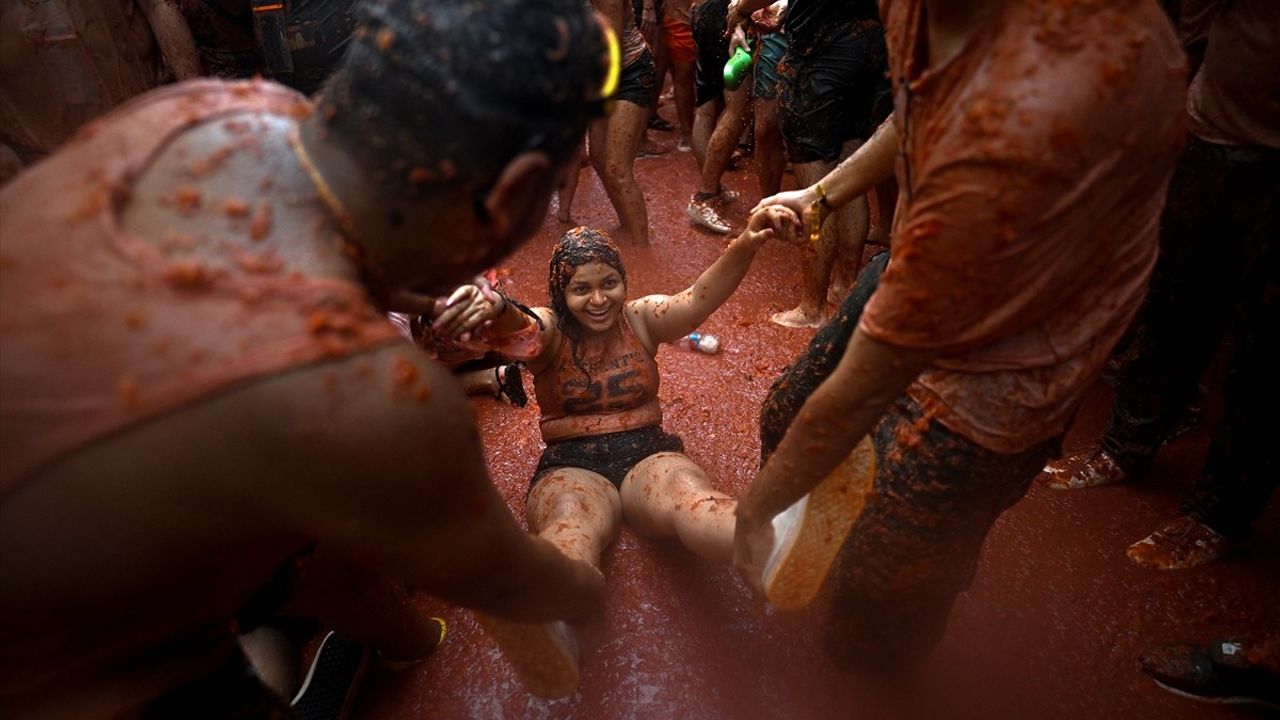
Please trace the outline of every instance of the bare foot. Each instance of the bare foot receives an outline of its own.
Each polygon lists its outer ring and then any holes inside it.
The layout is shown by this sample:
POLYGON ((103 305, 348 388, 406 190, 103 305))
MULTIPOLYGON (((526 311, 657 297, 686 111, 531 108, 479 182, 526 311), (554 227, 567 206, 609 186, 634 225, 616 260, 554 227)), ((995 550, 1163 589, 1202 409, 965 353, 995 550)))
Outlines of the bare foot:
POLYGON ((833 282, 828 290, 826 299, 829 304, 839 307, 841 305, 851 289, 849 286, 840 284, 833 282))
POLYGON ((888 228, 880 226, 871 227, 867 236, 866 243, 881 246, 889 246, 889 233, 888 228))
POLYGON ((666 154, 672 152, 672 146, 654 141, 646 137, 637 150, 637 157, 643 158, 646 157, 654 157, 666 154))
POLYGON ((826 317, 820 312, 811 314, 798 307, 793 309, 773 314, 770 319, 773 323, 786 327, 795 328, 817 328, 823 325, 826 317))

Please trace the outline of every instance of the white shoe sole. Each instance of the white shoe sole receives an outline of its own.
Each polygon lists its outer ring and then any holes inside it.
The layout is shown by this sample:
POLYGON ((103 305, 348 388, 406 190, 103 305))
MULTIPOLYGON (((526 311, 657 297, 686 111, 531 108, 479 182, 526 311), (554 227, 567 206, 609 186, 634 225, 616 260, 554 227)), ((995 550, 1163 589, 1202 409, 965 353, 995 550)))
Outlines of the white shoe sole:
POLYGON ((569 696, 577 690, 579 679, 577 644, 568 626, 562 622, 534 624, 518 623, 496 619, 476 612, 476 618, 487 633, 495 640, 503 654, 511 664, 525 689, 535 696, 546 699, 554 699, 569 696))
POLYGON ((875 477, 875 449, 870 437, 864 437, 839 466, 808 495, 774 518, 775 545, 765 565, 763 576, 766 597, 778 610, 791 611, 806 608, 820 592, 833 563, 857 519, 861 514, 875 477))

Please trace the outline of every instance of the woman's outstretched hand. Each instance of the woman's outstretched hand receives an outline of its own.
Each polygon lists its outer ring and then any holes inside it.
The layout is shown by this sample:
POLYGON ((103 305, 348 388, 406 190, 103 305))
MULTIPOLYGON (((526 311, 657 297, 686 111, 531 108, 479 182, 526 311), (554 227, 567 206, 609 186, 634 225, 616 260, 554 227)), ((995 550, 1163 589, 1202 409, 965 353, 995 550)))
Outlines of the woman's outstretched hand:
POLYGON ((505 309, 505 303, 484 276, 477 276, 472 283, 460 286, 448 298, 437 298, 430 314, 432 320, 431 329, 437 335, 463 341, 469 340, 476 331, 487 325, 505 309))
POLYGON ((753 211, 749 219, 747 227, 742 234, 744 238, 760 242, 769 239, 776 239, 792 242, 800 229, 800 217, 787 206, 778 204, 763 207, 758 205, 753 211))
POLYGON ((829 211, 824 204, 818 201, 822 198, 812 186, 792 191, 782 192, 763 199, 752 210, 753 215, 768 208, 780 207, 789 210, 796 219, 792 226, 794 231, 788 235, 780 235, 779 238, 794 244, 808 239, 809 230, 814 220, 813 213, 819 213, 817 220, 820 225, 825 219, 829 211))

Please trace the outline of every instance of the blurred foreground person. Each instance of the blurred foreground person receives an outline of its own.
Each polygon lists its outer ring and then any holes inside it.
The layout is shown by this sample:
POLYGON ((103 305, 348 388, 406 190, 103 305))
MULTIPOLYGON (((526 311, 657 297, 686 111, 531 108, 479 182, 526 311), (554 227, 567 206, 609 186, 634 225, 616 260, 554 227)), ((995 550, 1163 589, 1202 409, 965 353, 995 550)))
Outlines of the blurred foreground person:
POLYGON ((0 192, 0 566, 0 705, 18 717, 230 716, 242 706, 211 677, 242 678, 244 664, 234 638, 290 604, 299 577, 330 591, 308 599, 315 618, 392 660, 409 660, 433 649, 441 627, 417 613, 404 590, 421 590, 500 617, 529 621, 584 618, 600 610, 604 583, 596 570, 567 561, 551 544, 525 534, 490 484, 464 396, 449 372, 399 338, 384 311, 422 312, 410 291, 444 294, 510 251, 539 225, 575 146, 613 79, 608 30, 577 0, 498 0, 479 6, 459 0, 384 0, 360 6, 356 40, 314 104, 273 83, 192 82, 152 93, 88 127, 62 151, 0 192))
POLYGON ((199 75, 199 61, 192 36, 179 10, 167 0, 101 0, 94 2, 51 0, 44 2, 6 2, 0 5, 0 143, 9 146, 27 166, 52 153, 83 124, 124 102, 171 79, 186 80, 199 75))

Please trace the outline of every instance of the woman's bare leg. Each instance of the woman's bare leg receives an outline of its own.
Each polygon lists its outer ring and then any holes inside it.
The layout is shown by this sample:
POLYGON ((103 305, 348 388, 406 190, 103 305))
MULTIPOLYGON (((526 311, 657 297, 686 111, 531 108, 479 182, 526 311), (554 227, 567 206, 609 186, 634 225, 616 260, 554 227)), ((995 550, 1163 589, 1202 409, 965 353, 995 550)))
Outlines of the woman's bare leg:
POLYGON ((581 468, 560 468, 543 477, 534 487, 527 501, 526 518, 531 531, 554 545, 569 558, 581 561, 598 568, 602 551, 615 540, 622 520, 622 503, 618 492, 611 482, 599 474, 581 468))
POLYGON ((690 551, 710 560, 726 563, 732 561, 736 500, 732 497, 714 489, 706 473, 692 460, 683 454, 664 452, 650 456, 635 466, 624 479, 621 490, 622 512, 631 527, 645 536, 661 538, 677 537, 690 551))
POLYGON ((648 118, 648 110, 628 101, 619 101, 611 117, 594 121, 589 132, 589 156, 620 221, 622 235, 640 245, 648 245, 647 211, 644 196, 634 177, 634 163, 636 152, 648 118))
MULTIPOLYGON (((579 468, 560 468, 545 475, 534 487, 527 501, 526 518, 531 531, 551 543, 568 557, 598 568, 602 552, 616 537, 621 521, 621 501, 615 487, 604 476, 579 468)), ((576 689, 579 681, 579 647, 581 642, 577 628, 571 628, 563 622, 524 624, 498 620, 478 615, 479 620, 511 663, 525 688, 534 695, 545 698, 565 697, 576 689)))

